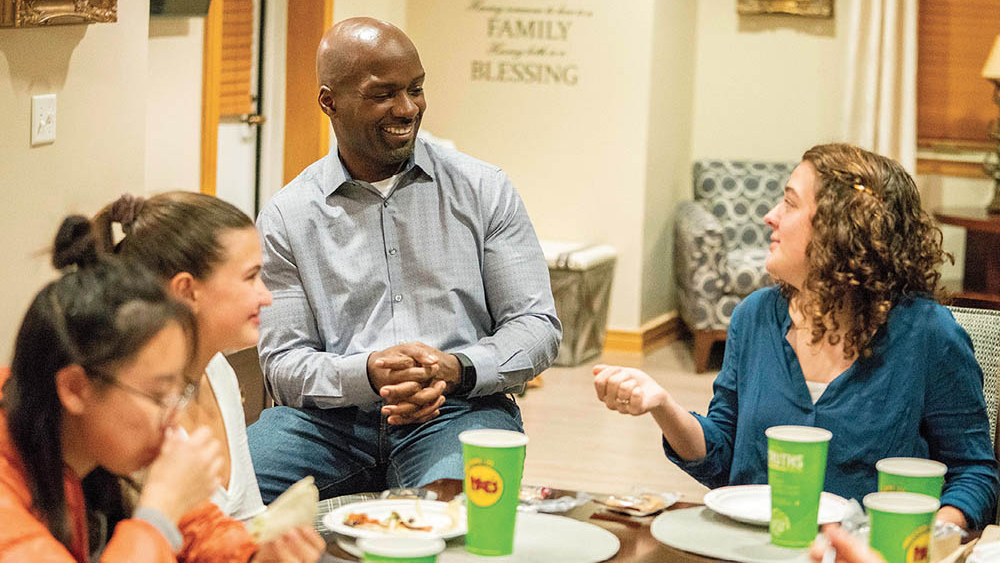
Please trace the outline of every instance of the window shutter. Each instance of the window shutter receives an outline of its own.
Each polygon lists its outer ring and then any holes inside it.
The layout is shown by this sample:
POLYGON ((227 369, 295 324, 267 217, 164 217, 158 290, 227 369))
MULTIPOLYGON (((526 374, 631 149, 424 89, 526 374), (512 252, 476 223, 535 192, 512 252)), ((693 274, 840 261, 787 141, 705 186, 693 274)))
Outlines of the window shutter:
POLYGON ((998 108, 992 101, 993 86, 980 75, 994 40, 1000 30, 1000 0, 920 0, 918 28, 918 143, 922 146, 989 147, 988 123, 997 116, 998 108))
POLYGON ((253 113, 251 93, 254 26, 254 7, 253 0, 223 0, 220 94, 220 116, 237 116, 253 113))

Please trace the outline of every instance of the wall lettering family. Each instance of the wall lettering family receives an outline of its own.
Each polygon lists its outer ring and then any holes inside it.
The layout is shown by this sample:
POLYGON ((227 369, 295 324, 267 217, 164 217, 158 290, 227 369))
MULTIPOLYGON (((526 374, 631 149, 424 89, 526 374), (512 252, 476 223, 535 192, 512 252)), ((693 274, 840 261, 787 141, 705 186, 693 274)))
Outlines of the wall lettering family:
POLYGON ((472 0, 467 9, 482 16, 480 25, 488 41, 486 49, 481 58, 471 60, 471 80, 478 81, 535 84, 554 84, 575 86, 579 78, 579 67, 570 54, 573 32, 582 19, 594 17, 591 11, 568 7, 565 3, 543 4, 531 6, 520 6, 492 3, 488 0, 472 0))

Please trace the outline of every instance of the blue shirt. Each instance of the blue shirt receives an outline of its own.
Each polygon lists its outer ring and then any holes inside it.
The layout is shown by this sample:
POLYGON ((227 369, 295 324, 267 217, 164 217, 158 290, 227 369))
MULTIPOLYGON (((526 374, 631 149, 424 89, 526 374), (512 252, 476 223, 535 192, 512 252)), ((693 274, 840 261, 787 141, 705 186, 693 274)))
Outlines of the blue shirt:
POLYGON ((263 280, 273 294, 273 304, 261 311, 260 359, 270 392, 279 404, 323 408, 358 406, 373 410, 381 400, 368 383, 366 363, 369 353, 408 341, 420 341, 446 352, 463 352, 474 364, 478 378, 472 396, 492 394, 517 387, 549 366, 557 354, 561 329, 555 313, 546 263, 521 199, 502 170, 458 152, 427 144, 418 138, 411 160, 386 198, 370 183, 351 179, 334 145, 327 156, 311 165, 272 198, 260 213, 257 224, 263 245, 263 280))
POLYGON ((982 372, 975 359, 971 341, 946 308, 927 298, 908 298, 891 309, 887 322, 873 336, 871 357, 859 359, 833 381, 814 405, 797 358, 785 337, 791 325, 787 301, 775 287, 755 291, 735 309, 727 336, 723 366, 714 384, 714 394, 706 417, 695 414, 704 431, 707 457, 689 462, 681 460, 664 439, 665 452, 678 466, 708 487, 767 483, 767 442, 764 432, 768 427, 787 424, 820 427, 831 431, 824 490, 856 500, 877 489, 876 461, 893 456, 931 458, 948 466, 941 502, 963 511, 971 527, 979 530, 993 521, 997 497, 998 479, 982 387, 982 372))

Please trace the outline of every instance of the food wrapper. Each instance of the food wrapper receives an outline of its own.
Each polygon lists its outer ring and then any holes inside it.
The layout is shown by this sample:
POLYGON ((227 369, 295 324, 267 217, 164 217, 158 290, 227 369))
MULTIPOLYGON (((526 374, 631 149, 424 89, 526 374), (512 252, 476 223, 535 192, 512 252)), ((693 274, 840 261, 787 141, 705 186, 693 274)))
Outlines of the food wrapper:
POLYGON ((550 488, 533 486, 522 486, 519 495, 520 500, 517 510, 524 512, 565 513, 591 500, 591 496, 583 491, 573 494, 560 494, 556 497, 557 493, 550 488))
POLYGON ((957 550, 960 546, 967 534, 963 529, 953 523, 939 521, 935 521, 930 544, 929 555, 931 563, 935 563, 942 560, 957 550))
MULTIPOLYGON (((517 507, 518 512, 564 513, 583 505, 593 499, 587 492, 563 493, 556 498, 555 496, 558 492, 545 487, 522 486, 519 496, 520 501, 517 507)), ((459 493, 452 502, 458 502, 462 506, 466 505, 467 501, 464 493, 459 493)))
POLYGON ((292 528, 312 525, 317 515, 317 504, 319 500, 319 493, 312 476, 307 476, 290 487, 269 505, 265 511, 251 520, 248 525, 248 529, 258 543, 263 543, 279 537, 292 528))
POLYGON ((631 516, 640 517, 657 514, 677 501, 680 497, 679 493, 657 492, 637 489, 629 494, 614 494, 601 499, 596 499, 599 503, 604 505, 608 510, 631 516))

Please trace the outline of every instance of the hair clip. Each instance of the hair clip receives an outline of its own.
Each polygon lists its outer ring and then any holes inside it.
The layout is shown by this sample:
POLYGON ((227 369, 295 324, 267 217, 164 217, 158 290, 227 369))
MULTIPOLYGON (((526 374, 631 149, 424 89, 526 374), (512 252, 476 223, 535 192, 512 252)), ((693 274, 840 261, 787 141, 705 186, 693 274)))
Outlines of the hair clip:
POLYGON ((854 189, 864 193, 872 196, 878 199, 874 192, 860 183, 856 183, 852 185, 854 189))

